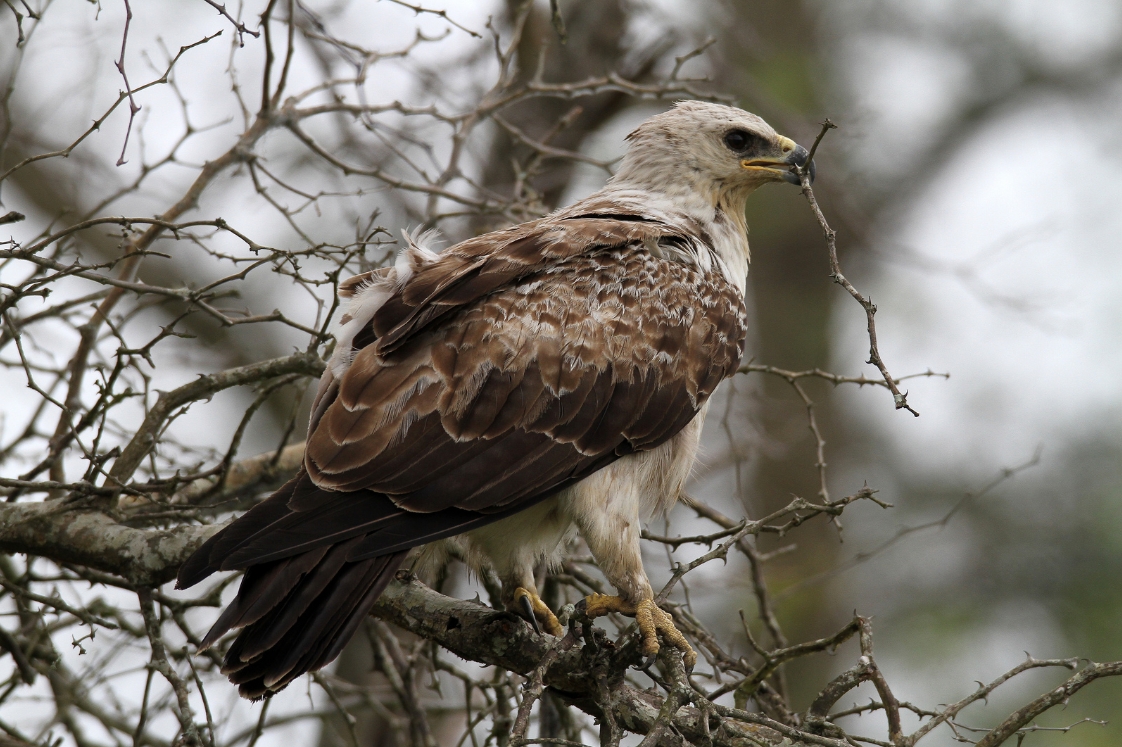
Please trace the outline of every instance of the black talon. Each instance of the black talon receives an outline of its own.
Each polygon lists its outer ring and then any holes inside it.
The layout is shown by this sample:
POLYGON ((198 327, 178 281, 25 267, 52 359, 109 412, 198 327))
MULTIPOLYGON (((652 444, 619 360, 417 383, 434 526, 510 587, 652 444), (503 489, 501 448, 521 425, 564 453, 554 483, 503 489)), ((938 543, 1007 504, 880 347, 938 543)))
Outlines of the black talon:
POLYGON ((534 612, 532 603, 528 595, 519 596, 519 602, 525 617, 532 626, 537 634, 542 634, 542 630, 534 612))
POLYGON ((637 669, 640 671, 644 671, 650 668, 655 662, 658 654, 652 654, 647 657, 637 669))

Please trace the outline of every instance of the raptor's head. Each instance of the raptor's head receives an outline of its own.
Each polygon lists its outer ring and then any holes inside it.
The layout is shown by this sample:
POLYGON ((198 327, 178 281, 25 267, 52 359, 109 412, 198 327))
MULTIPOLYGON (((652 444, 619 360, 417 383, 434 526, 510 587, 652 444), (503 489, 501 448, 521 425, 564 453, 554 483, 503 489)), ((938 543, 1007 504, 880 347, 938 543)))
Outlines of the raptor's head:
MULTIPOLYGON (((630 147, 614 180, 664 192, 687 190, 716 196, 731 193, 744 197, 759 186, 772 181, 800 182, 794 168, 805 166, 808 156, 807 150, 790 139, 779 134, 761 118, 738 108, 700 101, 682 101, 670 110, 647 119, 628 136, 630 147)), ((809 175, 813 179, 815 166, 811 163, 809 175)))

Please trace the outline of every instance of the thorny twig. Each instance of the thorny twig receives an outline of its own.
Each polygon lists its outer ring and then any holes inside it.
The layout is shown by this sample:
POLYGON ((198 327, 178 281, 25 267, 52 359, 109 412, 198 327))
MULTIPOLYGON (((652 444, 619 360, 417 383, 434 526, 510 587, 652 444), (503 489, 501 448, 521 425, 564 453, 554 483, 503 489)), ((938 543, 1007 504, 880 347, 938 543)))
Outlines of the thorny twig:
POLYGON ((901 527, 888 539, 870 550, 858 552, 851 560, 836 565, 827 571, 805 577, 787 587, 781 592, 781 596, 787 596, 797 591, 837 575, 880 555, 911 535, 931 529, 943 529, 964 508, 972 502, 988 494, 1018 474, 1039 465, 1042 451, 1038 448, 1032 457, 1019 465, 1003 468, 994 478, 979 489, 966 492, 941 518, 919 524, 901 527))
POLYGON ((132 11, 128 0, 123 0, 126 14, 121 46, 120 58, 116 61, 115 65, 122 77, 129 103, 129 118, 121 153, 117 160, 116 165, 121 166, 125 164, 125 154, 135 118, 141 108, 136 102, 124 67, 125 53, 130 25, 132 20, 132 11))
POLYGON ((827 118, 811 149, 805 165, 795 170, 799 177, 803 193, 810 205, 822 229, 828 247, 831 276, 834 282, 842 286, 865 310, 870 349, 868 362, 876 366, 882 375, 885 385, 892 393, 896 409, 906 409, 918 418, 919 413, 908 404, 906 392, 901 392, 896 379, 891 376, 879 352, 874 317, 878 307, 858 291, 842 273, 838 258, 836 242, 836 232, 830 227, 817 202, 810 184, 810 169, 813 157, 826 133, 837 127, 827 118))
POLYGON ((260 32, 252 30, 246 27, 244 23, 237 20, 228 12, 225 4, 220 4, 215 0, 205 0, 203 1, 215 8, 219 14, 226 18, 234 27, 238 34, 239 40, 239 47, 244 47, 244 35, 248 34, 256 38, 260 37, 260 32))
POLYGON ((395 4, 407 8, 413 11, 415 15, 427 14, 436 16, 459 29, 478 39, 483 38, 480 34, 465 27, 450 18, 445 10, 441 9, 440 10, 427 8, 400 0, 389 0, 395 4))

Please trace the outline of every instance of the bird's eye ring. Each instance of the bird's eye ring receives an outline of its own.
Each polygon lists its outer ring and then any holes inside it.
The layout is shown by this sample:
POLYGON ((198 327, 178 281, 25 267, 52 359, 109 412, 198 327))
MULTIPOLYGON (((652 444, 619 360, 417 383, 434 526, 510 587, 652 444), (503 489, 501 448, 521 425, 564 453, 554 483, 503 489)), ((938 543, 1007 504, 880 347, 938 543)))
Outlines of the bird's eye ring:
POLYGON ((732 150, 738 152, 745 150, 751 142, 751 135, 745 131, 738 128, 727 133, 724 138, 725 144, 732 150))

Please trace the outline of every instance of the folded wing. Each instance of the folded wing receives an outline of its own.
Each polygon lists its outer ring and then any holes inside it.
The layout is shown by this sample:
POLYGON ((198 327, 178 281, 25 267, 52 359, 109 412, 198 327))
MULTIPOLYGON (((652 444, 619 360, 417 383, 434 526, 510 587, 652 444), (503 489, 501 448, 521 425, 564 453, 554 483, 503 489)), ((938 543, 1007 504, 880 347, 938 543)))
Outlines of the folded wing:
POLYGON ((231 629, 243 628, 224 665, 247 697, 261 697, 336 656, 412 547, 478 527, 528 507, 627 454, 657 447, 683 428, 741 357, 745 327, 743 304, 737 291, 715 273, 661 258, 649 249, 666 236, 667 227, 646 221, 595 217, 544 220, 460 244, 412 273, 375 312, 367 328, 355 336, 353 360, 338 379, 325 373, 313 410, 303 470, 292 482, 209 540, 180 570, 179 586, 190 586, 217 570, 247 570, 239 595, 207 636, 207 645, 231 629))

